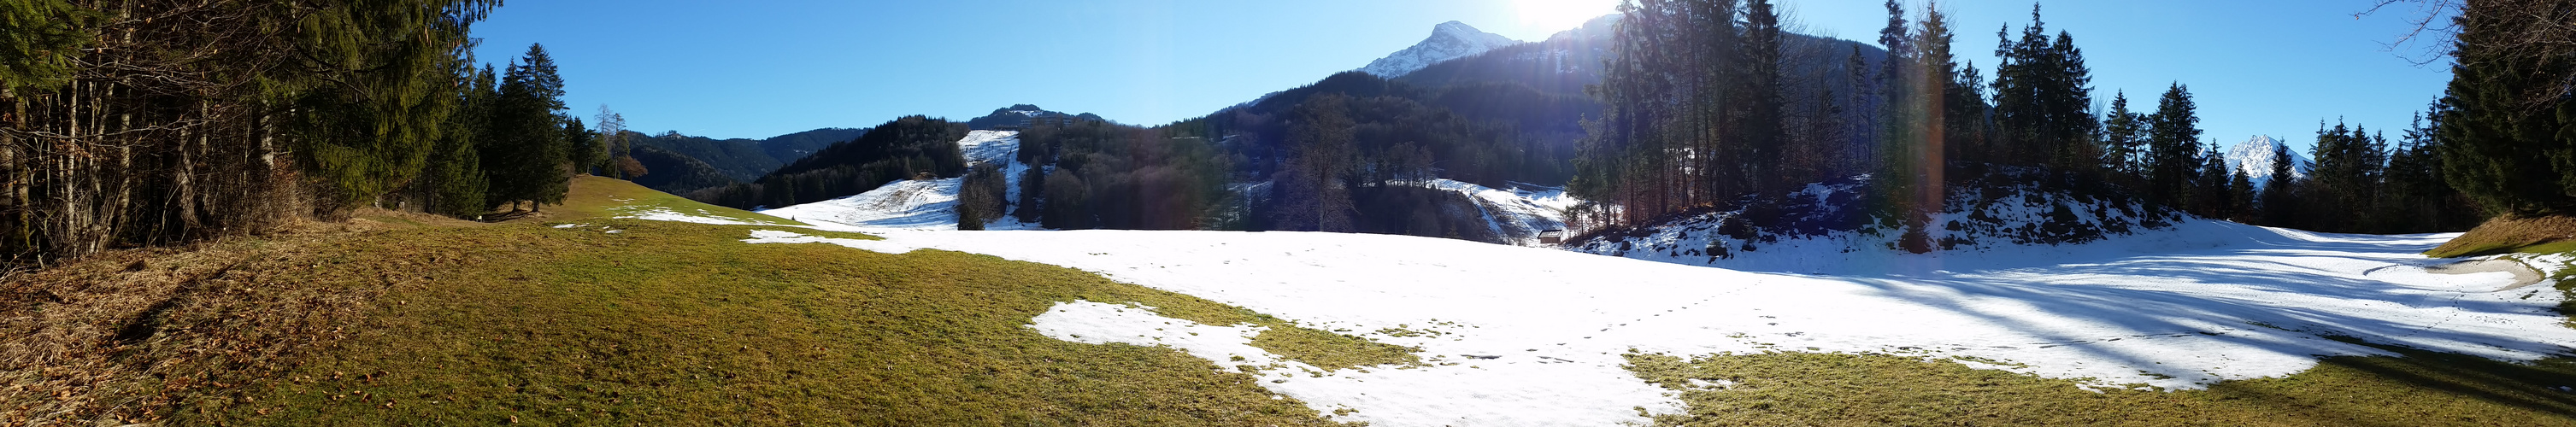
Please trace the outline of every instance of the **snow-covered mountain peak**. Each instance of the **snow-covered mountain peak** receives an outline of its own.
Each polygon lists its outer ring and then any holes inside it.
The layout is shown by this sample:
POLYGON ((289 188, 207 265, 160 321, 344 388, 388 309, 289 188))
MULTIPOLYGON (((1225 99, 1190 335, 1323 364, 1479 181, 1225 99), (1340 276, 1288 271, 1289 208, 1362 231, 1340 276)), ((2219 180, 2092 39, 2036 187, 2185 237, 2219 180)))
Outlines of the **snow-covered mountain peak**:
POLYGON ((1450 21, 1435 26, 1431 35, 1422 42, 1371 63, 1359 71, 1385 78, 1398 77, 1440 62, 1482 53, 1498 48, 1517 44, 1522 42, 1499 35, 1485 32, 1459 21, 1450 21))
MULTIPOLYGON (((2276 150, 2287 146, 2284 142, 2266 135, 2257 135, 2244 142, 2237 144, 2225 153, 2224 158, 2228 166, 2247 175, 2258 187, 2266 184, 2271 180, 2276 150)), ((2314 162, 2295 150, 2290 150, 2290 158, 2296 162, 2293 166, 2292 173, 2295 178, 2306 178, 2313 170, 2314 162)))

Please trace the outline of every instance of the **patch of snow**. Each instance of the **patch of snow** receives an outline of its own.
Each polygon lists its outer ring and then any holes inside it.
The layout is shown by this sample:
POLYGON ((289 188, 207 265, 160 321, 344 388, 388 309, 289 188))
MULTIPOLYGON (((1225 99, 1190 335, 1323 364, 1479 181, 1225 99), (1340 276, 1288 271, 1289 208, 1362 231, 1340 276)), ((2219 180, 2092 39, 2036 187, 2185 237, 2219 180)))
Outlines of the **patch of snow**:
MULTIPOLYGON (((2099 389, 2134 383, 2193 390, 2220 381, 2285 375, 2307 370, 2321 357, 2391 355, 2375 348, 2336 341, 2333 336, 2521 362, 2576 351, 2576 330, 2562 326, 2557 291, 2462 292, 2502 286, 2497 275, 2433 275, 2408 272, 2441 262, 2418 254, 2455 235, 2362 236, 2313 233, 2186 219, 2171 227, 2085 244, 1873 257, 1753 272, 1432 238, 1334 233, 1169 231, 950 232, 886 230, 884 242, 815 238, 782 232, 756 233, 750 241, 963 251, 1095 271, 1115 280, 1201 297, 1327 330, 1346 329, 1379 342, 1420 348, 1433 367, 1341 371, 1259 384, 1315 406, 1357 410, 1345 419, 1383 426, 1616 424, 1647 423, 1633 408, 1671 414, 1682 407, 1669 390, 1649 385, 1620 367, 1630 350, 1680 356, 1781 351, 1897 354, 1939 360, 1974 359, 1970 366, 2071 379, 2099 389), (1377 332, 1385 327, 1438 332, 1397 336, 1377 332)), ((1229 368, 1231 355, 1258 356, 1234 346, 1244 330, 1203 329, 1192 341, 1134 330, 1151 318, 1111 316, 1077 303, 1035 323, 1043 330, 1091 321, 1101 340, 1143 340, 1174 346, 1229 368)))
POLYGON ((756 230, 751 232, 751 238, 742 240, 746 243, 759 244, 829 244, 888 254, 905 254, 920 248, 882 240, 867 240, 819 237, 793 232, 773 230, 756 230))
POLYGON ((680 212, 666 208, 655 207, 625 208, 624 213, 613 218, 622 219, 636 219, 656 221, 679 222, 719 225, 778 225, 777 223, 765 221, 753 221, 721 216, 701 210, 693 214, 680 212))
MULTIPOLYGON (((1662 399, 1662 390, 1604 372, 1587 375, 1565 375, 1582 371, 1618 371, 1615 366, 1584 366, 1560 370, 1575 363, 1526 353, 1487 359, 1460 357, 1438 358, 1458 365, 1421 367, 1383 365, 1330 371, 1280 356, 1248 344, 1266 328, 1251 325, 1215 326, 1160 316, 1150 307, 1079 301, 1059 304, 1033 319, 1030 327, 1047 336, 1068 341, 1098 344, 1112 343, 1171 347, 1213 362, 1230 372, 1249 366, 1264 388, 1299 399, 1327 418, 1343 422, 1369 422, 1373 425, 1598 425, 1603 420, 1635 417, 1634 405, 1662 399), (1338 408, 1356 411, 1347 415, 1333 415, 1338 408)), ((1655 405, 1658 413, 1679 412, 1679 406, 1655 405)))
POLYGON ((1522 43, 1503 36, 1482 31, 1458 21, 1450 21, 1436 26, 1431 36, 1417 44, 1372 62, 1358 70, 1383 78, 1396 78, 1441 62, 1483 53, 1498 48, 1522 43))

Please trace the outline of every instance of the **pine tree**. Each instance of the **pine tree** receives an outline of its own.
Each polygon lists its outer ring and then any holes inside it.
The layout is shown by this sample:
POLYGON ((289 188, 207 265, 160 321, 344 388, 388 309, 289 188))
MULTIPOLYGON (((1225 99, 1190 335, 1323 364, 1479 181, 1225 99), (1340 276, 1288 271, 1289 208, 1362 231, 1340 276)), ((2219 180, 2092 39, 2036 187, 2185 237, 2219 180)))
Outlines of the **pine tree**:
POLYGON ((2224 219, 2234 217, 2237 213, 2235 191, 2231 186, 2231 175, 2224 159, 2223 152, 2215 140, 2209 140, 2206 145, 2194 149, 2202 162, 2194 182, 2193 200, 2192 204, 2197 207, 2197 213, 2205 218, 2224 219))
POLYGON ((2467 197, 2490 210, 2513 215, 2576 215, 2576 191, 2568 191, 2576 179, 2576 97, 2568 96, 2567 76, 2576 74, 2576 60, 2570 60, 2565 50, 2546 47, 2576 44, 2560 22, 2539 17, 2566 13, 2569 1, 2532 2, 2468 2, 2455 22, 2460 31, 2455 38, 2453 76, 2448 88, 2445 114, 2436 118, 2446 180, 2467 197))
POLYGON ((570 174, 569 147, 562 133, 563 83, 550 56, 541 45, 532 45, 524 56, 514 61, 503 76, 490 127, 493 133, 482 148, 484 168, 492 186, 489 195, 497 202, 506 202, 514 206, 521 202, 559 203, 567 192, 570 174))
POLYGON ((2263 219, 2262 224, 2277 227, 2296 227, 2300 207, 2297 189, 2301 183, 2299 178, 2294 176, 2296 160, 2285 145, 2275 145, 2273 153, 2272 168, 2268 183, 2263 188, 2259 197, 2263 219))
POLYGON ((2150 200, 2170 206, 2182 206, 2193 185, 2200 163, 2198 141, 2202 132, 2197 126, 2196 106, 2186 86, 2175 82, 2160 99, 2157 110, 2147 117, 2149 152, 2147 191, 2150 200))
MULTIPOLYGON (((1742 13, 1740 57, 1732 58, 1743 69, 1736 74, 1743 85, 1732 93, 1741 106, 1736 109, 1741 115, 1728 120, 1738 126, 1739 138, 1747 154, 1743 160, 1747 174, 1742 180, 1753 184, 1750 190, 1768 193, 1798 183, 1786 182, 1780 167, 1787 137, 1783 128, 1785 84, 1781 69, 1783 58, 1783 33, 1779 17, 1770 0, 1745 0, 1742 13)), ((1722 198, 1729 196, 1723 192, 1714 196, 1722 198)))
POLYGON ((2144 175, 2148 149, 2142 115, 2131 111, 2124 92, 2117 92, 2111 104, 2111 111, 2104 116, 2102 140, 2105 148, 2104 164, 2107 169, 2118 171, 2119 175, 2133 179, 2144 175))
POLYGON ((2227 186, 2229 191, 2231 211, 2228 219, 2241 223, 2256 223, 2259 214, 2257 208, 2257 196, 2255 188, 2249 175, 2240 170, 2231 170, 2227 186))
POLYGON ((2010 26, 1998 32, 1999 44, 1995 54, 2004 61, 1998 64, 1994 83, 1996 121, 2002 132, 1997 137, 1996 158, 2005 163, 2023 165, 2047 165, 2059 170, 2092 174, 2104 153, 2093 138, 2096 124, 2091 114, 2090 73, 2079 48, 2074 47, 2071 34, 2061 31, 2052 39, 2046 33, 2039 6, 2034 4, 2031 23, 2022 31, 2019 41, 2009 38, 2010 26))
POLYGON ((2340 123, 2329 129, 2321 127, 2313 154, 2317 162, 2312 177, 2316 185, 2302 195, 2310 208, 2302 222, 2310 229, 2338 232, 2370 232, 2373 220, 2368 214, 2374 211, 2385 153, 2384 136, 2374 137, 2363 127, 2350 127, 2340 123))
POLYGON ((493 105, 497 100, 497 84, 492 70, 488 65, 479 70, 468 69, 461 71, 467 84, 458 85, 458 97, 462 102, 459 111, 449 117, 445 125, 448 129, 430 161, 427 176, 431 193, 426 211, 463 218, 469 218, 489 211, 493 205, 487 198, 489 183, 483 169, 483 160, 476 143, 492 133, 486 130, 493 105))

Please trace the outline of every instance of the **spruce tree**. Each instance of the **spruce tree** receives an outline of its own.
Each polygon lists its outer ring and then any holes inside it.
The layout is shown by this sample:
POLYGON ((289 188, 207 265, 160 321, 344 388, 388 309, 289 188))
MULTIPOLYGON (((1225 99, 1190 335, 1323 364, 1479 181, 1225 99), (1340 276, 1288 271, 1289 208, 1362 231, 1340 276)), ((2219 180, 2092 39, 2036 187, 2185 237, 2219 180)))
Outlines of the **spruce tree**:
POLYGON ((567 148, 566 159, 574 175, 590 174, 597 175, 610 175, 614 173, 603 170, 607 164, 607 149, 603 144, 604 140, 587 126, 581 118, 573 117, 563 122, 562 137, 567 148))
POLYGON ((2175 82, 2160 98, 2157 110, 2146 118, 2150 150, 2148 166, 2149 180, 2147 187, 2150 200, 2170 206, 2180 207, 2190 191, 2200 165, 2198 141, 2202 132, 2197 126, 2196 106, 2186 86, 2175 82))
POLYGON ((483 159, 478 148, 478 142, 493 135, 487 128, 492 107, 498 98, 496 78, 488 65, 479 70, 468 69, 463 71, 465 84, 458 85, 458 98, 462 101, 460 110, 446 121, 447 130, 429 164, 430 170, 426 172, 430 187, 428 212, 466 218, 488 212, 493 205, 487 197, 489 182, 483 167, 483 159))
POLYGON ((2576 161, 2576 96, 2568 96, 2567 75, 2576 74, 2576 60, 2570 60, 2563 50, 2532 47, 2576 44, 2562 27, 2566 23, 2540 18, 2553 9, 2561 13, 2569 7, 2567 0, 2536 2, 2469 2, 2454 22, 2459 30, 2454 43, 2453 79, 2449 82, 2445 114, 2435 119, 2447 181, 2470 199, 2491 210, 2514 215, 2576 215, 2576 161))
POLYGON ((2258 217, 2257 203, 2255 189, 2250 177, 2241 170, 2231 170, 2227 187, 2229 191, 2231 211, 2227 219, 2243 223, 2254 223, 2258 217))
POLYGON ((510 65, 502 80, 490 127, 493 133, 483 151, 485 171, 492 185, 490 196, 497 201, 516 205, 521 202, 559 203, 567 192, 570 174, 569 147, 562 133, 563 83, 550 56, 541 45, 532 45, 527 53, 510 65))
POLYGON ((2061 31, 2053 39, 2046 34, 2039 8, 2035 3, 2031 23, 2025 27, 2017 41, 2009 36, 2010 26, 1998 31, 1999 43, 1996 54, 2003 61, 1996 67, 1994 117, 2002 132, 1997 137, 1997 158, 2007 163, 2025 165, 2048 165, 2060 170, 2090 172, 2099 164, 2103 149, 2092 138, 2097 124, 2091 115, 2090 73, 2079 48, 2074 47, 2071 34, 2061 31))
POLYGON ((2202 163, 2194 180, 2193 205, 2197 207, 2197 213, 2207 218, 2222 219, 2233 217, 2236 213, 2234 190, 2231 187, 2231 175, 2224 159, 2223 152, 2215 140, 2209 140, 2207 144, 2194 149, 2202 163))
POLYGON ((2104 117, 2102 138, 2105 150, 2104 164, 2107 169, 2118 171, 2122 177, 2134 179, 2144 174, 2148 140, 2141 115, 2130 110, 2124 92, 2117 92, 2110 106, 2111 110, 2104 117))
POLYGON ((2297 212, 2300 208, 2296 190, 2301 182, 2294 174, 2295 159, 2286 145, 2275 145, 2272 156, 2273 160, 2269 181, 2264 186, 2259 197, 2264 225, 2278 227, 2296 227, 2297 212))

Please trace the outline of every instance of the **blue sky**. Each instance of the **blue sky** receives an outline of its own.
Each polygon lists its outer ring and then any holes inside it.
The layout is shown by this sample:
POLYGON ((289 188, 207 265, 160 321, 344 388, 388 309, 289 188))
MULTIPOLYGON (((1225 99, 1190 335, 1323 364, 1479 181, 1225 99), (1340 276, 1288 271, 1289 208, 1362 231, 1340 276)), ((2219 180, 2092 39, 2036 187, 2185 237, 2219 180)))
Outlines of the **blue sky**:
MULTIPOLYGON (((1011 104, 1029 103, 1060 111, 1097 113, 1130 124, 1160 124, 1196 116, 1361 65, 1422 40, 1437 23, 1455 20, 1516 39, 1534 41, 1611 11, 1616 0, 1312 0, 1281 2, 1129 0, 764 1, 567 1, 513 2, 476 27, 481 60, 502 64, 533 43, 545 43, 567 81, 567 103, 585 117, 604 104, 622 113, 634 130, 732 138, 759 138, 823 127, 866 127, 909 113, 968 119, 1011 104)), ((2441 66, 2419 67, 2381 46, 2405 29, 2405 11, 2355 20, 2371 0, 2248 1, 2169 0, 2148 2, 2048 1, 2045 18, 2050 30, 2069 30, 2088 55, 2101 101, 2123 88, 2145 110, 2170 81, 2188 84, 2197 98, 2207 134, 2229 145, 2255 134, 2271 134, 2300 145, 2311 141, 2318 120, 2343 119, 2394 132, 2441 91, 2449 72, 2441 66)), ((1873 42, 1885 14, 1876 0, 1781 0, 1808 32, 1873 42)), ((2028 22, 2030 2, 1945 2, 1962 29, 1955 50, 1989 68, 1997 28, 2028 22)))

